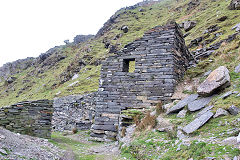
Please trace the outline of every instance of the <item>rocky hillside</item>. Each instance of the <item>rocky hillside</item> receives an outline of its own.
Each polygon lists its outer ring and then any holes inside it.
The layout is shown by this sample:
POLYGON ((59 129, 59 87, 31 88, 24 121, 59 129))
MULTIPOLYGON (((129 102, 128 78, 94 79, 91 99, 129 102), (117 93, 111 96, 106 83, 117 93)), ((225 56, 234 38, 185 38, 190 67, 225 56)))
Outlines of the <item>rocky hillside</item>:
MULTIPOLYGON (((221 0, 217 1, 197 0, 178 1, 171 0, 157 1, 143 2, 131 7, 119 9, 104 25, 99 31, 95 37, 84 42, 80 40, 78 44, 75 43, 57 47, 51 49, 37 58, 28 58, 24 60, 19 60, 13 63, 9 63, 0 68, 0 75, 1 79, 0 86, 0 106, 12 104, 19 101, 41 99, 52 99, 57 96, 62 96, 74 94, 80 94, 92 92, 98 90, 98 82, 101 65, 101 60, 112 54, 115 50, 123 48, 127 44, 137 39, 142 36, 144 32, 157 25, 166 24, 169 20, 174 20, 180 24, 185 37, 186 42, 193 53, 199 55, 198 59, 211 54, 222 58, 225 57, 233 56, 239 45, 239 40, 238 36, 234 35, 239 30, 239 26, 236 26, 239 22, 240 11, 231 6, 229 1, 221 0), (224 39, 230 39, 222 44, 224 39), (227 54, 230 50, 233 54, 227 54)), ((191 77, 201 74, 211 67, 215 68, 221 64, 225 64, 225 60, 217 63, 214 60, 200 67, 202 68, 196 68, 189 71, 188 76, 191 77)), ((232 70, 235 65, 235 60, 226 63, 232 70)))

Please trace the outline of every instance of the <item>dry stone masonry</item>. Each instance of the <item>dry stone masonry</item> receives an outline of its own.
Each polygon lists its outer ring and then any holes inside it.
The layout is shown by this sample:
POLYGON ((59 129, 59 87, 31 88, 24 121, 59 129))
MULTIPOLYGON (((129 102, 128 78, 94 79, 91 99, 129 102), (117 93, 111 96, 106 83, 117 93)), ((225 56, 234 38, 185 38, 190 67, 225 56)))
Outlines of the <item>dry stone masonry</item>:
POLYGON ((53 104, 54 110, 52 124, 53 130, 60 131, 69 130, 73 130, 71 129, 76 128, 79 130, 90 129, 93 119, 94 119, 96 102, 95 97, 96 97, 96 93, 90 93, 92 94, 82 95, 73 95, 65 97, 59 98, 55 98, 53 104))
POLYGON ((102 64, 100 83, 96 106, 95 122, 92 126, 92 132, 91 136, 106 139, 114 139, 118 130, 122 127, 119 123, 119 115, 122 110, 131 109, 133 108, 140 109, 151 107, 156 105, 160 101, 169 101, 174 92, 174 89, 178 80, 182 77, 192 58, 187 49, 181 32, 178 25, 174 22, 172 22, 165 26, 158 26, 145 33, 143 37, 125 46, 125 48, 114 55, 106 59, 102 64))
POLYGON ((25 134, 38 137, 46 138, 50 138, 51 136, 51 124, 53 109, 52 105, 52 101, 46 100, 40 100, 36 101, 28 101, 20 102, 11 106, 4 107, 0 108, 0 126, 1 126, 11 131, 23 134, 25 134))

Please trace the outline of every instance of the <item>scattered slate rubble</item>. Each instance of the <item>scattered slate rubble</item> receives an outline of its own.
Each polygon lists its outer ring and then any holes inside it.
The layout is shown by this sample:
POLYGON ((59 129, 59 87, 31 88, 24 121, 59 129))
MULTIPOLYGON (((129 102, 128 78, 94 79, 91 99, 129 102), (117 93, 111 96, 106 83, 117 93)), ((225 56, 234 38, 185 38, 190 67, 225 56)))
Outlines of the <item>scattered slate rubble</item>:
POLYGON ((18 160, 27 159, 51 160, 60 160, 64 154, 64 151, 61 150, 49 142, 45 139, 27 136, 28 135, 23 135, 11 132, 7 130, 0 127, 0 159, 18 160))
MULTIPOLYGON (((218 91, 225 88, 230 85, 230 79, 229 72, 227 68, 223 66, 221 66, 212 72, 207 74, 208 76, 205 81, 201 84, 199 85, 198 90, 198 94, 194 94, 190 95, 177 103, 177 104, 167 110, 166 114, 178 113, 176 117, 181 118, 185 117, 185 116, 188 111, 193 112, 199 111, 196 115, 194 120, 183 128, 178 128, 177 135, 178 138, 181 139, 185 137, 184 132, 188 134, 192 133, 198 129, 202 126, 213 117, 216 118, 221 116, 225 116, 229 115, 229 113, 233 115, 237 115, 240 111, 240 108, 236 107, 237 106, 232 106, 227 110, 221 109, 223 108, 218 108, 215 114, 214 114, 213 110, 214 106, 208 106, 208 105, 214 97, 218 94, 217 91, 218 91)), ((219 99, 225 99, 233 94, 239 94, 239 92, 237 91, 228 91, 218 98, 219 99)))
POLYGON ((189 96, 184 99, 176 104, 176 105, 171 108, 167 111, 167 114, 174 113, 175 113, 181 110, 182 109, 187 105, 198 98, 198 95, 197 94, 193 94, 189 96))

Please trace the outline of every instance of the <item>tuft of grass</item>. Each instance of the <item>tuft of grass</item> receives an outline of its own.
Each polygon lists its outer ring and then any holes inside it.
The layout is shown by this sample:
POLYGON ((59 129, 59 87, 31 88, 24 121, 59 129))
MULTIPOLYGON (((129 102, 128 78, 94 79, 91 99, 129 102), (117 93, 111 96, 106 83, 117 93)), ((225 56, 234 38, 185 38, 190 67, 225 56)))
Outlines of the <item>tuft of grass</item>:
POLYGON ((150 111, 148 111, 144 118, 143 118, 139 124, 136 129, 139 131, 148 130, 154 128, 156 124, 156 116, 152 116, 150 113, 150 111))

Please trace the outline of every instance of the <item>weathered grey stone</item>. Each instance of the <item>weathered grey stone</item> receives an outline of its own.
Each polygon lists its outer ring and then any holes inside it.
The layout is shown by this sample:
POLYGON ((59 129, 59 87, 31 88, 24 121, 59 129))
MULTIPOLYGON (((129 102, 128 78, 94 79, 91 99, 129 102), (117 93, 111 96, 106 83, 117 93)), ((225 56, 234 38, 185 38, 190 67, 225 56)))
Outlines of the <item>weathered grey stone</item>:
POLYGON ((225 99, 234 93, 231 91, 230 91, 226 93, 219 98, 224 99, 225 99))
POLYGON ((231 0, 231 2, 229 6, 229 9, 232 10, 240 10, 240 0, 231 0))
POLYGON ((174 106, 167 111, 167 114, 174 113, 179 111, 185 107, 187 105, 198 98, 198 95, 197 94, 193 94, 189 96, 180 101, 174 106))
POLYGON ((129 29, 128 26, 122 26, 121 29, 124 33, 127 33, 129 29))
POLYGON ((229 137, 225 139, 221 142, 225 145, 237 145, 237 137, 229 137))
POLYGON ((5 150, 0 148, 0 154, 7 155, 8 154, 5 150))
POLYGON ((237 137, 237 143, 240 144, 240 131, 237 137))
POLYGON ((196 100, 192 102, 191 101, 188 105, 188 110, 192 112, 199 110, 203 108, 207 105, 209 104, 213 97, 205 97, 207 98, 202 98, 198 100, 196 100))
POLYGON ((240 111, 240 109, 237 107, 233 105, 232 106, 228 108, 229 113, 233 115, 237 115, 240 111))
POLYGON ((187 111, 188 110, 184 109, 180 111, 177 115, 178 118, 184 118, 186 115, 187 111))
POLYGON ((208 96, 212 94, 217 90, 222 89, 230 85, 230 79, 229 72, 227 68, 223 66, 220 66, 220 67, 214 70, 207 78, 197 89, 198 94, 205 96, 208 96))
POLYGON ((188 136, 184 135, 184 133, 180 130, 178 130, 177 133, 178 140, 179 138, 180 140, 186 138, 188 138, 188 136))
POLYGON ((214 114, 210 111, 209 111, 205 113, 204 114, 197 118, 189 124, 183 128, 183 131, 188 134, 192 133, 198 129, 206 123, 214 114))
POLYGON ((202 115, 211 110, 214 106, 209 106, 205 108, 196 115, 196 118, 200 117, 202 115))
POLYGON ((234 31, 239 32, 240 30, 240 23, 236 24, 233 28, 232 26, 232 30, 236 30, 234 31))
POLYGON ((186 21, 182 23, 184 23, 183 27, 184 25, 184 29, 186 32, 190 30, 196 26, 196 22, 194 21, 186 21))
POLYGON ((230 114, 225 110, 221 108, 219 108, 218 110, 217 108, 216 114, 215 112, 214 118, 216 118, 220 116, 226 116, 230 114))
POLYGON ((92 125, 92 129, 99 130, 111 131, 115 131, 116 132, 117 131, 117 127, 113 125, 92 125))
MULTIPOLYGON (((236 65, 234 72, 236 73, 240 73, 240 63, 237 67, 236 65)), ((239 25, 239 31, 240 29, 240 23, 239 25)))

